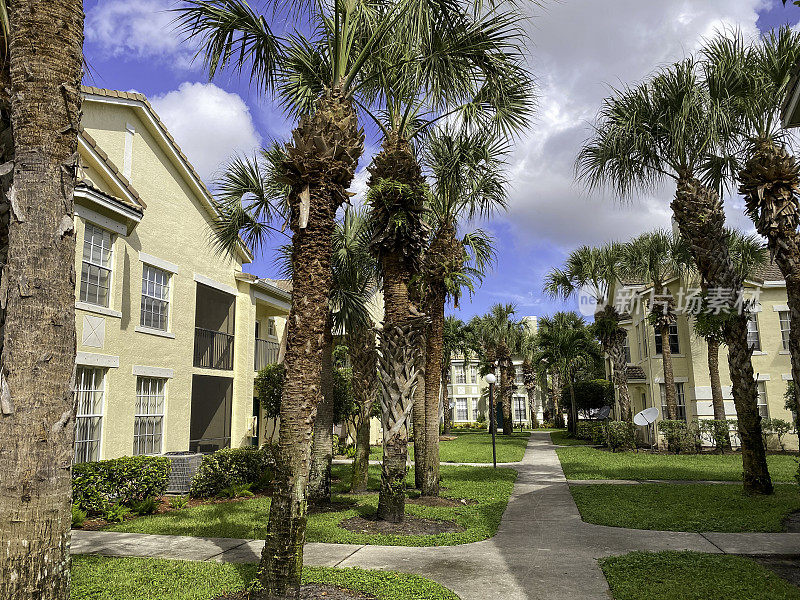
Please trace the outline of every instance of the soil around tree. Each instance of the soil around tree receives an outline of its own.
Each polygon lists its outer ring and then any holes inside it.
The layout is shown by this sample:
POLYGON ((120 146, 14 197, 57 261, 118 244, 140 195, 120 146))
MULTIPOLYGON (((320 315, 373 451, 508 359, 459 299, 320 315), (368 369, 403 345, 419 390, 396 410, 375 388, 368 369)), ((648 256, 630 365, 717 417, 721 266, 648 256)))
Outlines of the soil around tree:
POLYGON ((478 501, 473 499, 420 496, 421 497, 407 499, 407 503, 423 506, 432 507, 456 507, 474 505, 478 503, 478 501))
POLYGON ((796 586, 800 587, 800 556, 753 556, 749 557, 790 583, 796 586))
MULTIPOLYGON (((299 600, 377 600, 377 597, 370 594, 359 592, 336 586, 319 584, 313 584, 301 585, 299 600)), ((242 590, 237 592, 216 597, 214 600, 249 600, 248 592, 242 590)))
POLYGON ((395 535, 433 535, 445 533, 456 533, 464 531, 464 528, 452 521, 423 518, 407 515, 402 523, 395 523, 377 520, 374 516, 366 518, 361 516, 348 518, 339 523, 339 527, 355 533, 395 535))
POLYGON ((790 533, 800 533, 800 511, 796 511, 791 513, 784 519, 783 524, 784 531, 790 533))

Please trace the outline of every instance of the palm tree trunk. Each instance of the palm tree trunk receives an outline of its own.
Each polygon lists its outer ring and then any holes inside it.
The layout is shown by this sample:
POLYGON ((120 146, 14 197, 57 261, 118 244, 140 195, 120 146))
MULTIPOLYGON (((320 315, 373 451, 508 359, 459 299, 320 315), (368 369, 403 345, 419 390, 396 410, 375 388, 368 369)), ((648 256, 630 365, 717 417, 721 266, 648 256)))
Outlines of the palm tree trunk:
MULTIPOLYGON (((426 403, 427 371, 419 379, 414 394, 412 415, 413 437, 415 489, 423 490, 423 484, 425 464, 426 442, 426 403)), ((427 340, 427 335, 421 337, 420 346, 417 350, 421 360, 426 362, 427 340)))
POLYGON ((321 368, 321 383, 322 397, 318 407, 314 425, 313 441, 310 474, 308 489, 308 500, 313 504, 329 503, 331 499, 331 472, 332 458, 334 405, 333 394, 333 387, 334 383, 332 318, 329 312, 324 335, 321 368))
POLYGON ((551 395, 553 406, 554 415, 553 418, 555 427, 560 428, 564 428, 564 419, 563 412, 560 401, 562 392, 560 373, 556 370, 554 370, 551 375, 552 381, 551 395))
POLYGON ((0 281, 4 318, 0 380, 0 532, 0 597, 24 600, 68 600, 70 589, 71 468, 75 427, 71 382, 75 361, 75 242, 73 222, 73 194, 77 164, 77 136, 80 125, 83 24, 84 16, 80 0, 31 0, 10 3, 10 44, 8 60, 10 79, 10 123, 13 128, 13 151, 13 163, 1 167, 6 176, 13 166, 13 186, 3 199, 11 213, 7 231, 0 232, 0 242, 8 244, 0 281))
POLYGON ((574 384, 572 377, 569 378, 570 397, 571 403, 569 416, 570 416, 569 428, 569 432, 574 436, 577 432, 577 406, 575 397, 574 384))
POLYGON ((614 342, 610 348, 610 355, 612 362, 612 376, 618 392, 618 397, 620 408, 620 417, 622 421, 628 422, 632 422, 633 417, 627 381, 627 362, 623 344, 614 342))
POLYGON ((513 432, 513 425, 511 409, 511 402, 512 392, 511 387, 513 380, 510 375, 510 369, 508 365, 511 359, 505 360, 506 355, 503 351, 500 367, 500 402, 502 409, 502 426, 504 435, 511 435, 513 432))
POLYGON ((532 366, 527 358, 523 364, 523 371, 524 383, 527 395, 530 415, 531 425, 532 429, 537 429, 539 427, 536 403, 536 376, 532 366))
MULTIPOLYGON (((718 421, 725 421, 727 420, 719 370, 719 341, 715 338, 711 337, 706 340, 708 348, 708 364, 710 377, 712 397, 712 404, 714 419, 718 421)), ((719 450, 731 447, 730 434, 726 433, 724 441, 724 447, 719 450)))
POLYGON ((353 369, 353 374, 352 378, 354 399, 359 409, 356 431, 356 444, 351 481, 351 492, 362 492, 367 490, 370 447, 370 434, 372 406, 375 400, 377 366, 374 331, 366 329, 352 331, 348 341, 353 369))
POLYGON ((445 296, 440 293, 434 296, 428 307, 428 315, 430 322, 428 329, 425 373, 426 377, 425 396, 425 451, 422 496, 439 496, 439 424, 440 420, 439 407, 439 384, 442 374, 443 333, 444 325, 444 312, 445 296))
MULTIPOLYGON (((711 288, 739 291, 743 283, 736 273, 731 261, 724 227, 725 219, 722 203, 717 193, 707 188, 699 180, 684 176, 680 179, 676 196, 671 204, 682 236, 689 241, 692 253, 703 281, 711 288)), ((761 420, 757 407, 757 389, 751 358, 751 350, 747 341, 747 315, 739 315, 730 319, 724 328, 725 338, 729 351, 729 364, 734 400, 737 412, 743 459, 743 478, 745 491, 752 493, 771 494, 773 488, 766 461, 765 447, 761 429, 761 420)))
POLYGON ((446 436, 451 432, 452 414, 449 404, 449 394, 448 389, 450 374, 450 364, 444 366, 443 364, 441 381, 443 414, 444 425, 443 428, 443 432, 446 436))
POLYGON ((287 320, 284 388, 281 400, 279 434, 274 490, 270 510, 266 541, 258 571, 261 589, 250 594, 254 600, 280 600, 298 598, 307 518, 307 492, 315 415, 321 398, 322 355, 329 312, 328 300, 331 289, 331 245, 337 207, 345 200, 344 191, 352 180, 358 158, 363 150, 363 134, 359 129, 351 103, 336 88, 326 92, 319 100, 314 114, 302 118, 287 149, 287 158, 284 167, 291 185, 289 201, 291 210, 293 291, 291 308, 287 320))
POLYGON ((662 341, 662 360, 664 376, 665 396, 668 414, 668 417, 671 421, 677 419, 678 413, 671 349, 669 338, 669 324, 662 324, 660 327, 660 333, 662 341))

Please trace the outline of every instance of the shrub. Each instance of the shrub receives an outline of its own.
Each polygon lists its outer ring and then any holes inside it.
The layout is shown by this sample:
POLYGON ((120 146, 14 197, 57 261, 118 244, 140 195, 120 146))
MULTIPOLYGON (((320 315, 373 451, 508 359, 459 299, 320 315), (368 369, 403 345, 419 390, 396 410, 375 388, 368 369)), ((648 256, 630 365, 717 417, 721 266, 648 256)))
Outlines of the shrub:
POLYGON ((254 493, 250 490, 254 484, 248 483, 242 484, 233 484, 223 489, 219 492, 218 497, 232 499, 242 497, 253 497, 254 493))
POLYGON ((76 504, 72 504, 71 515, 72 528, 79 528, 83 526, 85 521, 87 517, 87 512, 83 510, 76 504))
POLYGON ((785 435, 792 431, 793 427, 791 423, 782 419, 771 419, 771 431, 776 437, 781 450, 785 450, 785 445, 783 439, 785 435))
POLYGON ((248 447, 221 449, 204 457, 202 462, 191 483, 190 496, 198 498, 204 498, 216 496, 223 490, 237 484, 251 484, 255 490, 263 489, 271 483, 274 469, 274 461, 271 447, 266 445, 259 447, 248 447))
POLYGON ((631 423, 623 421, 610 421, 606 427, 607 442, 608 447, 614 451, 621 450, 626 450, 635 448, 635 426, 631 423))
POLYGON ((715 448, 722 452, 728 444, 729 424, 727 420, 702 419, 698 422, 698 426, 701 437, 705 439, 715 448))
POLYGON ((259 370, 254 382, 255 395, 259 400, 261 407, 265 412, 267 417, 275 419, 279 414, 281 398, 285 376, 285 369, 283 364, 270 364, 259 370))
POLYGON ((124 521, 125 517, 131 513, 130 509, 120 504, 109 504, 102 517, 109 523, 119 523, 124 521))
POLYGON ((133 512, 138 516, 149 515, 156 512, 160 504, 155 497, 149 497, 141 501, 134 503, 132 507, 133 512))
POLYGON ((169 504, 172 509, 176 510, 180 510, 186 507, 188 503, 188 498, 185 496, 174 496, 169 498, 169 504))
POLYGON ((700 428, 696 422, 688 423, 681 420, 668 420, 666 419, 659 422, 658 427, 659 432, 663 435, 666 441, 668 451, 676 453, 698 453, 701 447, 700 428))
POLYGON ((604 444, 606 439, 604 427, 602 423, 596 422, 583 422, 579 421, 577 424, 576 437, 580 439, 591 441, 596 444, 604 444))
POLYGON ((90 514, 101 514, 106 511, 109 505, 114 503, 131 506, 150 497, 163 495, 167 487, 171 463, 168 458, 151 456, 134 456, 89 463, 82 463, 74 465, 72 473, 73 485, 73 502, 90 514))

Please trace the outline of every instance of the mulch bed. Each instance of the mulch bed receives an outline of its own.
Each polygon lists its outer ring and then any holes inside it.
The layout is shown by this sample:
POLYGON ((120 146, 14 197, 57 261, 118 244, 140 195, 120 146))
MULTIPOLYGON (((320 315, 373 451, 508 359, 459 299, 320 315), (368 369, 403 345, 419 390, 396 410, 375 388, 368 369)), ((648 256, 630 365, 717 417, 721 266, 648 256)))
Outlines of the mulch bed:
POLYGON ((783 523, 783 527, 785 532, 796 533, 800 533, 800 511, 796 511, 791 513, 784 519, 783 523))
POLYGON ((354 507, 353 503, 345 502, 331 502, 329 503, 308 505, 308 513, 311 514, 334 512, 346 510, 354 507))
POLYGON ((473 499, 457 498, 459 499, 440 497, 432 497, 422 496, 417 498, 411 498, 407 499, 407 503, 423 506, 432 507, 456 507, 474 505, 478 503, 478 501, 473 499))
MULTIPOLYGON (((375 596, 335 586, 318 584, 309 584, 301 586, 300 595, 300 600, 378 600, 375 596)), ((240 591, 232 594, 227 594, 216 598, 213 600, 248 600, 248 594, 244 591, 240 591)))
POLYGON ((766 568, 770 570, 793 585, 800 587, 800 557, 796 556, 749 556, 754 560, 766 568))
POLYGON ((402 523, 394 523, 378 520, 374 517, 365 518, 360 516, 347 519, 339 523, 339 527, 355 533, 398 535, 433 535, 445 533, 455 533, 464 531, 463 527, 452 521, 423 518, 407 515, 402 523))

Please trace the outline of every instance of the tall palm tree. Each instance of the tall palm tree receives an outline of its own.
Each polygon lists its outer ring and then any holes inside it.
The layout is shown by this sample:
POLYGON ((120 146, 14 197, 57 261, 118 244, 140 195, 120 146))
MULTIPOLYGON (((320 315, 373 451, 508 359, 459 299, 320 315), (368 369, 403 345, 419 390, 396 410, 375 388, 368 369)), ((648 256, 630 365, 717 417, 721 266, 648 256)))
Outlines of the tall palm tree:
POLYGON ((674 277, 680 278, 686 271, 691 259, 681 239, 672 233, 662 229, 658 229, 640 235, 623 245, 621 255, 621 271, 624 275, 645 283, 653 287, 649 318, 650 323, 660 335, 662 342, 662 357, 667 418, 673 420, 677 419, 678 414, 669 331, 672 324, 676 322, 674 300, 666 282, 674 277))
POLYGON ((485 131, 474 133, 447 127, 432 135, 427 141, 423 162, 431 178, 430 213, 432 236, 425 256, 424 271, 421 282, 424 309, 430 320, 426 334, 425 397, 425 453, 422 461, 415 456, 415 467, 422 465, 422 494, 428 496, 439 496, 439 401, 443 361, 443 337, 445 303, 451 298, 456 308, 464 289, 472 293, 494 259, 493 239, 480 229, 460 237, 458 231, 461 221, 479 216, 487 218, 495 211, 506 207, 505 180, 502 172, 505 149, 495 136, 485 131))
POLYGON ((568 256, 563 268, 555 268, 548 273, 545 279, 544 291, 552 297, 566 299, 577 298, 582 291, 592 296, 598 308, 603 307, 596 312, 594 330, 603 347, 604 352, 611 358, 612 368, 612 379, 617 390, 622 420, 631 422, 633 417, 627 382, 627 363, 625 351, 626 331, 620 325, 621 316, 609 294, 611 289, 619 280, 621 245, 616 242, 597 247, 585 245, 572 251, 568 256))
POLYGON ((532 331, 526 329, 521 338, 518 347, 518 352, 522 358, 522 366, 523 382, 527 395, 529 412, 531 416, 531 427, 535 429, 539 427, 538 416, 538 408, 536 399, 537 385, 537 379, 536 358, 539 348, 537 335, 532 331))
POLYGON ((622 88, 605 100, 592 135, 579 154, 576 165, 579 176, 591 187, 609 186, 622 197, 630 197, 636 190, 649 190, 669 180, 676 182, 677 191, 671 205, 681 235, 686 239, 700 274, 710 288, 735 291, 730 298, 723 298, 724 311, 728 317, 723 326, 729 350, 729 364, 742 443, 744 488, 749 492, 768 494, 774 491, 768 470, 757 404, 757 390, 747 338, 747 315, 738 312, 735 295, 742 290, 742 281, 731 260, 726 238, 723 206, 718 190, 731 164, 730 158, 720 152, 729 136, 731 123, 722 107, 712 98, 699 78, 695 62, 689 59, 660 71, 639 86, 622 88))
POLYGON ((785 280, 790 317, 789 347, 794 381, 800 379, 800 232, 798 228, 800 221, 800 164, 790 150, 788 133, 781 127, 780 110, 800 58, 800 34, 786 26, 767 33, 761 40, 748 44, 739 30, 720 34, 707 43, 703 50, 706 81, 711 93, 723 103, 737 127, 731 142, 737 161, 739 192, 745 199, 745 211, 754 223, 758 233, 766 238, 768 247, 785 280))
POLYGON ((450 433, 451 420, 452 413, 449 407, 448 388, 450 380, 451 365, 454 357, 460 356, 464 359, 466 368, 470 356, 468 326, 461 320, 453 316, 447 316, 444 320, 442 335, 442 361, 441 372, 442 408, 444 416, 444 434, 450 433))
POLYGON ((0 428, 3 450, 0 454, 0 541, 4 550, 0 565, 0 598, 56 600, 69 597, 71 476, 74 434, 74 406, 71 382, 75 361, 75 237, 73 223, 73 193, 77 164, 78 132, 80 125, 83 28, 84 14, 80 0, 32 0, 0 5, 0 128, 3 134, 0 200, 4 216, 0 220, 0 286, 3 298, 0 314, 1 355, 0 366, 0 428))
POLYGON ((314 417, 322 395, 322 359, 331 285, 331 246, 337 208, 344 202, 363 149, 363 136, 354 107, 363 90, 369 57, 386 43, 387 34, 411 8, 412 0, 385 5, 340 0, 289 4, 272 1, 267 4, 290 22, 310 24, 310 37, 297 33, 282 39, 271 30, 268 19, 254 10, 243 0, 190 0, 176 10, 178 26, 185 36, 200 43, 203 60, 211 78, 227 67, 246 75, 258 89, 278 93, 299 121, 286 148, 281 172, 288 191, 294 280, 291 309, 287 323, 286 377, 281 405, 277 475, 259 576, 262 589, 253 593, 256 598, 286 598, 298 596, 306 515, 306 500, 314 417))

